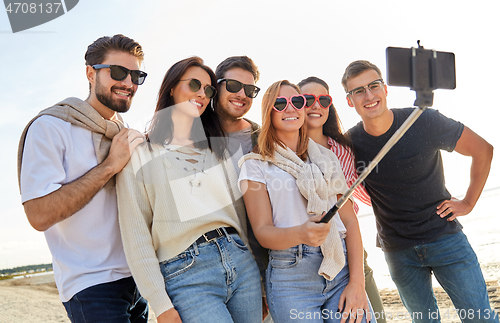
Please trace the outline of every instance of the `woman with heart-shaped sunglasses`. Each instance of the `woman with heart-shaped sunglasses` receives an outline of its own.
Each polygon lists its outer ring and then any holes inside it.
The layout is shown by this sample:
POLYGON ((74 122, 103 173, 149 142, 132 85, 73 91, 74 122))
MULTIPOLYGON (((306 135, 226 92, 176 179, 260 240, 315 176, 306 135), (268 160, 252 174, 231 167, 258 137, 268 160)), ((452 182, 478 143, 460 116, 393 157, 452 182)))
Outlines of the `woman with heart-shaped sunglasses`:
POLYGON ((333 152, 308 138, 305 119, 307 99, 296 85, 284 80, 272 84, 264 95, 262 102, 262 128, 255 151, 244 156, 239 162, 241 169, 239 182, 252 228, 256 238, 262 246, 269 249, 269 263, 266 274, 267 300, 271 316, 275 323, 303 321, 318 322, 365 322, 372 314, 364 289, 363 264, 363 250, 359 228, 351 200, 342 207, 329 223, 318 223, 322 216, 348 188, 339 163, 333 152))

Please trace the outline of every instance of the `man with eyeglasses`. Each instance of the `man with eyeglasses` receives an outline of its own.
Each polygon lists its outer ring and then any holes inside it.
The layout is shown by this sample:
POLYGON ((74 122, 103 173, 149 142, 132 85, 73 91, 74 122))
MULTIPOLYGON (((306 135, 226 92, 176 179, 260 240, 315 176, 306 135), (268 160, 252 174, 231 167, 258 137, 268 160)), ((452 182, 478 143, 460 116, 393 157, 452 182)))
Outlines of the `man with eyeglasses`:
MULTIPOLYGON (((234 56, 227 58, 218 65, 215 71, 218 85, 217 94, 215 98, 215 111, 220 118, 224 129, 228 137, 228 150, 235 168, 239 174, 238 160, 244 155, 250 152, 257 144, 257 139, 260 132, 260 126, 256 123, 243 117, 250 109, 254 99, 258 94, 261 89, 254 84, 259 80, 260 73, 257 67, 249 57, 245 56, 234 56)), ((238 215, 247 226, 248 237, 250 246, 259 268, 263 281, 265 281, 265 271, 267 266, 268 258, 266 250, 260 246, 255 237, 247 218, 243 199, 239 198, 234 204, 238 215)), ((263 317, 267 316, 267 307, 263 305, 263 317)), ((272 322, 269 316, 265 322, 272 322)))
POLYGON ((44 233, 53 258, 54 275, 59 294, 71 322, 148 322, 148 306, 137 290, 126 261, 119 229, 114 175, 126 165, 134 148, 143 141, 143 136, 137 131, 126 129, 118 112, 127 112, 137 89, 144 81, 147 74, 139 70, 144 55, 141 46, 133 40, 122 35, 110 37, 101 37, 89 46, 85 55, 86 73, 91 92, 85 101, 75 98, 68 98, 41 112, 28 123, 21 137, 18 154, 19 180, 23 205, 28 219, 33 228, 44 233))
MULTIPOLYGON (((462 231, 462 227, 457 218, 471 212, 479 197, 488 176, 494 147, 461 123, 446 117, 434 109, 427 109, 365 180, 365 187, 371 198, 377 225, 377 245, 382 248, 393 280, 397 287, 403 303, 415 322, 438 322, 440 318, 432 287, 431 278, 432 273, 447 292, 457 310, 469 315, 462 316, 464 321, 500 322, 490 306, 485 282, 475 254, 462 231), (461 200, 452 197, 445 186, 441 150, 454 151, 472 158, 470 183, 465 197, 461 200)), ((362 171, 412 112, 414 108, 396 109, 387 109, 387 87, 383 81, 380 69, 369 61, 354 61, 347 67, 342 78, 342 84, 347 94, 348 105, 355 108, 363 120, 348 131, 354 145, 358 166, 358 172, 362 171)))

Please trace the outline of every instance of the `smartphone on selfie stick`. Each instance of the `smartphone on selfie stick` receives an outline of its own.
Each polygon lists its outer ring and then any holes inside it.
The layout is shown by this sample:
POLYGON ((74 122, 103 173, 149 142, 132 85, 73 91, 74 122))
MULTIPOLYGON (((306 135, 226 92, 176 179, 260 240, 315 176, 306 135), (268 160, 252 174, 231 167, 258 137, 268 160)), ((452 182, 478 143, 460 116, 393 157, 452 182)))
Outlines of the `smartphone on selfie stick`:
POLYGON ((402 125, 386 143, 375 157, 363 171, 355 182, 341 198, 337 202, 323 217, 319 222, 326 223, 330 221, 338 210, 345 204, 359 184, 365 179, 387 153, 399 140, 424 111, 433 104, 433 90, 438 89, 455 89, 456 85, 455 56, 452 52, 441 52, 425 49, 420 45, 420 41, 417 41, 418 47, 405 48, 389 47, 386 50, 387 74, 387 83, 392 86, 400 86, 407 87, 416 92, 416 99, 414 103, 415 109, 402 125))

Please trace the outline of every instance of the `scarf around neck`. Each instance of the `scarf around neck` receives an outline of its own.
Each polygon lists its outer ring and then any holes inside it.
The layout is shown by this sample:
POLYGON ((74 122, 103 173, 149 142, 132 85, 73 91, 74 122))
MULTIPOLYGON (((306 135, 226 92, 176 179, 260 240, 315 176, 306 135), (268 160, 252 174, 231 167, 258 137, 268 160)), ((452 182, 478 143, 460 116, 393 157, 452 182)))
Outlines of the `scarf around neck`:
MULTIPOLYGON (((20 187, 20 180, 23 154, 25 141, 28 130, 32 123, 39 117, 45 115, 56 117, 77 126, 90 130, 92 133, 92 138, 97 159, 99 165, 108 155, 112 139, 124 126, 121 116, 117 114, 117 120, 106 120, 90 105, 86 102, 74 97, 70 97, 58 103, 53 106, 43 110, 28 123, 21 136, 18 149, 18 158, 17 162, 18 174, 18 182, 20 187)), ((115 185, 115 176, 105 185, 108 187, 115 185)))
MULTIPOLYGON (((308 140, 308 156, 310 163, 303 162, 288 146, 286 149, 275 143, 275 153, 273 158, 263 156, 255 153, 251 153, 244 156, 238 161, 240 169, 244 161, 251 159, 266 161, 287 172, 293 176, 296 180, 296 184, 302 196, 307 199, 307 210, 308 214, 313 215, 321 214, 329 209, 328 201, 329 197, 344 193, 348 188, 339 162, 337 157, 332 151, 317 144, 311 139, 308 140)), ((323 254, 324 258, 318 271, 318 273, 328 280, 333 280, 335 277, 345 265, 345 258, 341 240, 335 222, 331 221, 331 228, 326 240, 321 246, 321 250, 323 254)))

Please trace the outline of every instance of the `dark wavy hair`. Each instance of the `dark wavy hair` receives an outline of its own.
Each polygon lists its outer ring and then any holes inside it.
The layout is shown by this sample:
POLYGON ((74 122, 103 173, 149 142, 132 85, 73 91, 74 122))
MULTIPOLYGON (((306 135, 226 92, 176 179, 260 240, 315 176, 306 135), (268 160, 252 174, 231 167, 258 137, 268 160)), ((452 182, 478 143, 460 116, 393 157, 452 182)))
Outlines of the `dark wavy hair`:
MULTIPOLYGON (((353 148, 352 143, 348 136, 343 133, 343 129, 341 121, 334 106, 333 101, 329 109, 329 114, 327 119, 323 126, 323 134, 331 138, 346 148, 353 148)), ((329 95, 329 87, 327 83, 323 80, 315 76, 311 76, 299 82, 298 85, 301 89, 305 85, 311 83, 316 83, 323 86, 327 91, 329 95)))
MULTIPOLYGON (((175 104, 171 91, 181 79, 189 67, 199 67, 206 71, 210 77, 212 86, 216 87, 216 78, 214 73, 208 66, 204 65, 203 59, 195 56, 184 59, 172 65, 166 73, 160 88, 155 112, 146 135, 149 142, 161 145, 172 142, 174 126, 171 115, 172 111, 170 108, 175 104)), ((220 119, 214 111, 212 107, 212 100, 200 117, 201 123, 194 122, 191 131, 191 138, 194 142, 194 147, 201 149, 208 148, 215 153, 219 160, 223 158, 226 148, 225 134, 220 119)))
POLYGON ((259 81, 260 73, 258 68, 255 64, 252 59, 246 56, 233 56, 227 58, 219 64, 216 68, 215 72, 218 79, 224 78, 227 71, 234 68, 240 68, 251 73, 252 73, 255 82, 259 81))

